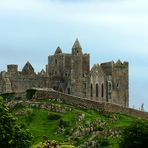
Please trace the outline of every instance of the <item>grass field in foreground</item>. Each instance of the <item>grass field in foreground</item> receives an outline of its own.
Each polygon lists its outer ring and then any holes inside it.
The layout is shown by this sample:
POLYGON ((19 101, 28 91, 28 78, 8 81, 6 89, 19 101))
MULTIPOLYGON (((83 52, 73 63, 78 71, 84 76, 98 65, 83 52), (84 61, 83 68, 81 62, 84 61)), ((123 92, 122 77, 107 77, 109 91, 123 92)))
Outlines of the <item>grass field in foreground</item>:
MULTIPOLYGON (((26 113, 25 114, 17 116, 18 120, 18 122, 22 124, 27 128, 28 128, 34 137, 32 142, 34 145, 39 143, 42 142, 44 136, 51 140, 55 140, 62 143, 64 142, 67 143, 71 143, 76 146, 83 145, 90 141, 94 135, 93 131, 85 134, 85 135, 72 138, 75 131, 77 131, 80 127, 85 128, 89 126, 87 125, 92 125, 98 120, 100 121, 100 125, 96 125, 96 131, 108 131, 112 130, 113 131, 121 131, 124 127, 128 126, 131 122, 135 120, 135 118, 119 113, 109 114, 105 114, 98 112, 94 110, 77 108, 72 106, 63 104, 55 101, 49 100, 45 100, 40 103, 44 104, 51 105, 50 104, 59 106, 62 110, 64 108, 68 108, 71 110, 69 111, 61 112, 57 112, 53 111, 50 109, 42 109, 39 107, 32 107, 28 106, 18 105, 13 111, 14 114, 24 111, 26 113), (61 119, 64 125, 64 132, 59 132, 61 119), (82 121, 78 121, 79 114, 80 115, 84 115, 84 119, 82 121), (53 116, 53 118, 53 119, 50 119, 49 116, 53 116), (56 119, 54 119, 55 117, 59 117, 56 119)), ((93 139, 102 142, 102 148, 108 147, 109 145, 115 148, 118 148, 118 138, 110 135, 111 136, 104 135, 102 139, 102 136, 97 136, 93 139)))

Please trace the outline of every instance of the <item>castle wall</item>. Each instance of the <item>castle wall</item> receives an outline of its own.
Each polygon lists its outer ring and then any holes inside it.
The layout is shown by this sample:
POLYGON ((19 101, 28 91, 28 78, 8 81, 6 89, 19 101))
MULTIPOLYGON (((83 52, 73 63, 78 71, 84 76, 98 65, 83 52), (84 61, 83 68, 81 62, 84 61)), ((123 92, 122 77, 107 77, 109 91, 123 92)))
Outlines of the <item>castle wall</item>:
POLYGON ((113 66, 114 62, 113 61, 109 62, 101 63, 100 65, 104 72, 107 76, 112 75, 113 66))
POLYGON ((90 68, 90 55, 88 54, 84 54, 83 57, 82 69, 83 77, 87 76, 89 74, 90 68))
POLYGON ((64 57, 64 66, 63 71, 65 79, 69 79, 71 75, 71 54, 65 54, 64 57))
POLYGON ((7 71, 10 75, 14 75, 18 74, 18 65, 17 65, 11 64, 13 65, 7 65, 7 71))
POLYGON ((103 111, 112 112, 123 113, 137 118, 141 118, 146 119, 148 120, 148 113, 146 112, 140 111, 138 110, 125 107, 123 107, 123 106, 111 103, 96 101, 91 100, 79 97, 58 92, 49 90, 38 90, 37 88, 35 95, 34 94, 34 99, 59 99, 64 103, 75 106, 75 107, 79 107, 87 109, 95 109, 95 110, 103 112, 103 111))
POLYGON ((32 76, 26 76, 28 77, 24 76, 26 77, 22 76, 21 76, 14 78, 10 78, 11 84, 12 92, 22 92, 26 91, 26 90, 31 88, 34 87, 45 88, 50 87, 49 84, 50 86, 50 82, 48 78, 47 77, 43 77, 37 76, 36 77, 32 76))
POLYGON ((102 70, 100 66, 101 65, 96 64, 98 65, 95 64, 92 68, 89 75, 89 87, 88 92, 89 92, 88 96, 90 97, 87 97, 93 99, 91 100, 106 101, 106 80, 105 75, 102 70))

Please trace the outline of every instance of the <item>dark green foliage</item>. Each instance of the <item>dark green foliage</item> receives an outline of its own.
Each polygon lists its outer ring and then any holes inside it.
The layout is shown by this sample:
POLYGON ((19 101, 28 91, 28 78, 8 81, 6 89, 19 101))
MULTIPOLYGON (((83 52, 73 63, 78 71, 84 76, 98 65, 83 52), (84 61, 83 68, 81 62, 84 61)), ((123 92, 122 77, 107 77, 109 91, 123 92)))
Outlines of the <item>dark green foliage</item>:
POLYGON ((4 93, 0 95, 3 99, 9 101, 13 99, 14 99, 15 95, 15 93, 11 92, 13 93, 4 93))
POLYGON ((16 123, 16 120, 9 111, 9 110, 5 104, 3 102, 2 98, 0 98, 0 147, 5 148, 28 148, 30 146, 31 142, 32 136, 29 132, 29 131, 24 129, 16 123))
POLYGON ((31 108, 27 108, 26 111, 26 123, 29 124, 32 120, 34 114, 33 113, 33 109, 31 108))
POLYGON ((99 126, 97 128, 98 131, 103 131, 104 130, 103 127, 99 126))
POLYGON ((51 120, 57 120, 61 118, 62 117, 58 114, 54 113, 49 113, 48 115, 48 119, 51 120))
POLYGON ((69 122, 67 121, 62 120, 64 119, 60 119, 59 123, 59 127, 63 128, 64 126, 64 128, 69 126, 69 122))
POLYGON ((131 124, 131 125, 124 129, 122 134, 122 138, 120 142, 120 148, 148 148, 148 121, 145 121, 137 120, 135 121, 131 124))
POLYGON ((108 146, 109 144, 109 142, 107 138, 99 138, 99 141, 98 139, 100 146, 108 146))
POLYGON ((32 89, 28 89, 26 92, 26 98, 28 99, 32 99, 35 94, 36 90, 32 89))

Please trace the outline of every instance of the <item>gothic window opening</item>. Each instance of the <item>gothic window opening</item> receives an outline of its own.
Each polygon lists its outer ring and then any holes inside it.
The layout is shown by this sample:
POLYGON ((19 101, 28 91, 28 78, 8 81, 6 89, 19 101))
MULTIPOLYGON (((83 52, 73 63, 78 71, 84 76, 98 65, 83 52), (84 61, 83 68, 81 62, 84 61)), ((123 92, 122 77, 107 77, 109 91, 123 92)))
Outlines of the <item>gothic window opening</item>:
POLYGON ((90 92, 92 98, 93 96, 93 85, 91 83, 91 91, 90 92))
POLYGON ((57 59, 55 59, 55 63, 57 66, 57 59))
POLYGON ((101 89, 101 96, 103 99, 104 95, 104 84, 102 82, 101 89))
POLYGON ((53 89, 56 90, 56 86, 54 86, 53 89))
POLYGON ((110 81, 108 81, 108 92, 112 93, 111 92, 112 90, 112 82, 110 81))
POLYGON ((96 97, 100 96, 99 95, 99 91, 98 93, 99 89, 98 91, 99 87, 98 89, 98 84, 96 84, 96 97))
POLYGON ((70 88, 68 88, 68 94, 70 94, 70 88))

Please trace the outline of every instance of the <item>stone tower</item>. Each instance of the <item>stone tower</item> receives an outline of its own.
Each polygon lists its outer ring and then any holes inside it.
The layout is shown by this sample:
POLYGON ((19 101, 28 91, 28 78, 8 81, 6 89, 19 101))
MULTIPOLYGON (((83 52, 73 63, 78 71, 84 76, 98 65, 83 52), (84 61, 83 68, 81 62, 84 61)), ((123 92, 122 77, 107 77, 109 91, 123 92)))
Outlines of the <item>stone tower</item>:
POLYGON ((83 56, 82 49, 80 44, 78 40, 77 38, 72 48, 72 52, 71 67, 71 90, 72 94, 78 93, 77 94, 78 96, 82 96, 82 70, 83 56))
POLYGON ((128 89, 129 91, 128 68, 128 62, 121 62, 119 59, 116 63, 112 61, 110 62, 103 63, 101 64, 101 68, 103 69, 106 79, 105 85, 106 97, 106 101, 109 102, 117 104, 128 107, 129 99, 128 101, 129 96, 128 96, 129 94, 128 89))
POLYGON ((128 107, 129 105, 129 95, 128 97, 129 93, 128 91, 129 89, 129 82, 128 77, 129 79, 128 70, 128 62, 121 62, 119 59, 115 64, 114 62, 113 69, 113 75, 112 73, 113 80, 113 84, 112 88, 113 86, 112 95, 112 103, 116 103, 121 105, 126 106, 128 107))

